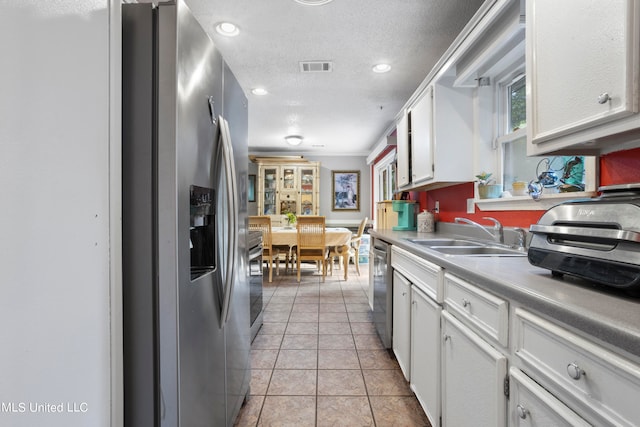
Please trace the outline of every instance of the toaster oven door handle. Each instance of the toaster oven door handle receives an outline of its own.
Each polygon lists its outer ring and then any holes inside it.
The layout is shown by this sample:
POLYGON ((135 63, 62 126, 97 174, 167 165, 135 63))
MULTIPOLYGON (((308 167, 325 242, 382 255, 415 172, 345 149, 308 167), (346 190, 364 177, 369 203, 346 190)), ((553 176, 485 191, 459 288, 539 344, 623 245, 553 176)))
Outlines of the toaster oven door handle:
POLYGON ((558 226, 554 226, 534 224, 530 228, 530 232, 537 234, 553 234, 565 236, 587 237, 606 239, 620 241, 626 241, 640 243, 640 233, 632 231, 624 230, 607 229, 584 227, 558 226))

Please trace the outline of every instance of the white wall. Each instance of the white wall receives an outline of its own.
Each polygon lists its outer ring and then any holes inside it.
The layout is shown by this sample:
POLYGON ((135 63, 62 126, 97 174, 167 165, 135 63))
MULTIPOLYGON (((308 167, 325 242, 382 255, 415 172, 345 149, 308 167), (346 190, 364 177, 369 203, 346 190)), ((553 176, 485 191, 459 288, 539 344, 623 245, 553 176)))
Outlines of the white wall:
POLYGON ((120 391, 119 327, 120 323, 119 282, 120 94, 120 3, 115 0, 0 0, 0 207, 0 370, 0 426, 107 426, 120 424, 121 401, 113 398, 120 391))
POLYGON ((366 163, 366 157, 350 156, 312 156, 305 156, 312 160, 321 162, 320 175, 320 211, 321 215, 326 215, 328 224, 346 225, 357 226, 365 216, 372 220, 371 207, 371 179, 370 167, 366 163), (333 197, 331 193, 332 185, 332 171, 360 171, 360 211, 345 210, 332 211, 333 197))

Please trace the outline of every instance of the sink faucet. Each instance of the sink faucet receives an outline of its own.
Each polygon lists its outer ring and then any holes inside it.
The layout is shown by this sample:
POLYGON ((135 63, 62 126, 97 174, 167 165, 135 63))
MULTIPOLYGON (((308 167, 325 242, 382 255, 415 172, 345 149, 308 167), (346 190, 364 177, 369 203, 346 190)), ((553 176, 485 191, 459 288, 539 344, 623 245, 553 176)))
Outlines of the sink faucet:
POLYGON ((513 229, 514 232, 516 232, 516 239, 515 246, 519 249, 526 249, 526 232, 527 231, 522 228, 518 227, 513 229))
POLYGON ((483 217, 483 219, 489 220, 495 223, 491 232, 487 227, 477 223, 467 218, 461 217, 457 217, 454 219, 455 223, 464 223, 469 224, 475 226, 479 228, 490 235, 495 242, 504 243, 504 238, 503 227, 501 223, 497 219, 490 217, 483 217))

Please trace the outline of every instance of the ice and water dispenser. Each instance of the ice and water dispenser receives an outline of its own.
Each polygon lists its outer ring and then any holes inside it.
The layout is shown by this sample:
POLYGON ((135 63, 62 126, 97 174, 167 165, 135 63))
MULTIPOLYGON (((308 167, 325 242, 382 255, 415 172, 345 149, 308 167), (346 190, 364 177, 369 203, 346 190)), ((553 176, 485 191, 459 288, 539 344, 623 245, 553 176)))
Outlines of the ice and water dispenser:
POLYGON ((190 186, 190 244, 191 278, 192 281, 205 274, 215 269, 215 221, 214 190, 210 188, 190 186))

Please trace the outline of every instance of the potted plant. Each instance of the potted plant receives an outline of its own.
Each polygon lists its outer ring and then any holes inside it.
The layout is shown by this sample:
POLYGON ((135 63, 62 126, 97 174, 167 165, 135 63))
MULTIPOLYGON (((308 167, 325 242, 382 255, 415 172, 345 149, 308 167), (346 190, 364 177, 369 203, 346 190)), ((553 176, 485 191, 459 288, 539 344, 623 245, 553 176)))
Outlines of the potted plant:
POLYGON ((480 199, 495 198, 499 198, 501 194, 501 189, 502 189, 500 184, 495 184, 495 180, 491 177, 493 173, 488 173, 483 171, 476 176, 478 184, 478 194, 480 199))
POLYGON ((297 221, 296 215, 295 214, 291 212, 287 212, 285 215, 287 219, 288 225, 291 226, 297 221))

